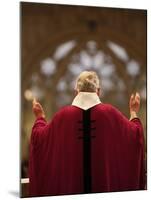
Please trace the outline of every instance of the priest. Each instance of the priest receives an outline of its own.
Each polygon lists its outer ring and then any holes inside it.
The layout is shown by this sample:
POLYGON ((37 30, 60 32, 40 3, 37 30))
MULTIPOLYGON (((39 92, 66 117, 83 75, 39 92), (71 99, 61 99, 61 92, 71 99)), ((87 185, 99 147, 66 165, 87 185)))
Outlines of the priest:
POLYGON ((100 83, 99 79, 96 73, 92 71, 84 71, 79 76, 76 81, 75 87, 76 95, 71 105, 65 106, 54 115, 50 122, 46 121, 44 111, 40 103, 35 100, 33 102, 33 112, 36 118, 35 122, 32 129, 30 145, 29 178, 30 196, 59 195, 106 192, 139 190, 143 190, 145 186, 144 171, 144 143, 143 128, 140 120, 137 115, 140 107, 140 97, 138 93, 131 95, 129 104, 130 114, 130 121, 117 109, 111 105, 107 104, 101 102, 99 96, 101 96, 100 83))

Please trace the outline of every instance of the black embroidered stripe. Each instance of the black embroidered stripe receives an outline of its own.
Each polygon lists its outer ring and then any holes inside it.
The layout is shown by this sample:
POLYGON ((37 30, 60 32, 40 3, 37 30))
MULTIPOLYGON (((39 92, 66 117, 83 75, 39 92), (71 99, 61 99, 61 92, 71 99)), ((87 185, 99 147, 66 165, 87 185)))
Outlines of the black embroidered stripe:
POLYGON ((91 191, 91 123, 90 114, 91 110, 89 108, 88 110, 84 110, 83 113, 83 178, 84 184, 83 182, 84 186, 84 193, 90 193, 91 191))
POLYGON ((78 129, 78 134, 77 138, 79 139, 83 139, 83 183, 84 193, 91 193, 92 189, 91 182, 92 181, 91 178, 91 138, 95 138, 96 136, 92 134, 94 130, 96 130, 95 126, 91 127, 91 122, 94 126, 94 122, 96 122, 96 120, 92 119, 91 121, 91 109, 87 109, 89 110, 83 110, 83 119, 76 122, 81 125, 80 126, 78 129), (81 126, 82 124, 82 128, 81 126))

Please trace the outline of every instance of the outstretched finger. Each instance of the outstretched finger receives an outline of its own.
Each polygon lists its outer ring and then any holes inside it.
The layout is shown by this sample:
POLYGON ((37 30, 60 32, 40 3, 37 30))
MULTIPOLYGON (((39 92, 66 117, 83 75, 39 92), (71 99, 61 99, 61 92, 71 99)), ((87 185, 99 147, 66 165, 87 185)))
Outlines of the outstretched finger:
POLYGON ((130 105, 134 100, 134 94, 132 92, 130 99, 130 105))
POLYGON ((134 94, 132 92, 130 99, 133 99, 134 98, 134 94))
POLYGON ((139 99, 140 99, 140 95, 137 91, 136 93, 136 98, 139 99))
POLYGON ((135 97, 135 101, 140 102, 140 97, 139 93, 136 93, 135 97))
POLYGON ((34 106, 37 102, 35 97, 34 97, 32 102, 34 106))
POLYGON ((34 107, 38 109, 43 110, 43 108, 41 104, 37 102, 34 106, 34 107))

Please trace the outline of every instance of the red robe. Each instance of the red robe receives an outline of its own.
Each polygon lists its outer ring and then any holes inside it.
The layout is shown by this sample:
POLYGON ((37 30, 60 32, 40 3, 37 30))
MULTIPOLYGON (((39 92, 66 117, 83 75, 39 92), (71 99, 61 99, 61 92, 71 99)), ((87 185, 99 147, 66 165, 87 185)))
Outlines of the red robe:
POLYGON ((101 103, 85 111, 73 105, 64 107, 60 111, 56 113, 51 122, 47 123, 44 118, 39 118, 36 120, 32 130, 30 149, 29 175, 30 181, 30 196, 56 195, 89 193, 136 190, 144 189, 144 141, 142 124, 138 118, 135 118, 130 121, 120 113, 117 109, 110 105, 101 103))

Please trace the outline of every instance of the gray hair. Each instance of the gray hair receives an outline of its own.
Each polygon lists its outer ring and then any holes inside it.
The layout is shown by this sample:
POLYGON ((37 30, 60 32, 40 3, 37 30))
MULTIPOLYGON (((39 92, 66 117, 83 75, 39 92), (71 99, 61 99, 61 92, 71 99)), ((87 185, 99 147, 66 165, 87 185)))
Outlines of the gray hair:
POLYGON ((95 73, 97 72, 91 71, 83 71, 78 77, 76 81, 75 90, 77 90, 79 92, 97 92, 97 89, 101 88, 100 87, 100 82, 97 74, 95 73))

